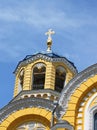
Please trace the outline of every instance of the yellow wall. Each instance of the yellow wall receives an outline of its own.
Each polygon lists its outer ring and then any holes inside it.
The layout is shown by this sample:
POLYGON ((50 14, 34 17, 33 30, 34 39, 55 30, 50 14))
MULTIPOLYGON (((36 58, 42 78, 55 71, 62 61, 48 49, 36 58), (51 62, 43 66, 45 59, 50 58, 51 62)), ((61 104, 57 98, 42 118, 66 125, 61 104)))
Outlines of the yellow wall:
MULTIPOLYGON (((62 62, 49 62, 42 59, 38 59, 33 62, 22 67, 18 70, 16 74, 16 78, 14 92, 14 97, 19 93, 18 89, 19 81, 19 74, 22 69, 24 69, 24 77, 23 90, 29 90, 33 89, 32 82, 33 68, 35 64, 40 63, 44 63, 46 67, 45 83, 44 88, 46 89, 50 89, 54 90, 55 86, 55 80, 56 68, 59 66, 61 66, 65 68, 66 72, 66 79, 65 84, 67 84, 74 76, 74 75, 68 67, 62 62)), ((46 130, 50 130, 51 114, 52 113, 44 109, 40 108, 25 108, 27 109, 20 110, 16 112, 11 114, 0 126, 0 130, 6 130, 4 129, 11 130, 15 130, 16 126, 24 122, 28 121, 28 118, 30 119, 29 120, 33 120, 38 119, 36 121, 41 123, 45 125, 46 126, 46 130), (29 115, 29 117, 27 116, 29 115), (30 118, 31 117, 33 118, 30 118)), ((71 123, 72 124, 74 124, 74 115, 75 115, 74 110, 76 109, 74 109, 70 111, 67 111, 66 116, 63 117, 63 119, 65 119, 71 123), (71 118, 72 116, 73 118, 71 118)), ((64 128, 56 129, 59 130, 67 130, 64 128)), ((69 105, 70 110, 72 108, 73 108, 72 104, 71 106, 69 105)), ((76 100, 72 98, 71 100, 75 100, 74 101, 76 100)))
POLYGON ((44 63, 46 66, 46 71, 45 84, 44 88, 46 89, 50 89, 54 90, 55 84, 55 80, 56 68, 59 66, 63 66, 65 68, 66 72, 66 84, 72 79, 74 75, 64 63, 60 62, 58 62, 54 63, 50 62, 40 59, 37 60, 29 64, 24 67, 21 67, 16 74, 16 78, 14 92, 14 97, 19 93, 18 89, 19 81, 19 77, 18 79, 20 71, 24 68, 24 73, 25 71, 24 75, 24 79, 23 90, 29 90, 33 89, 32 86, 33 88, 32 83, 32 77, 33 73, 32 75, 33 70, 33 66, 38 63, 44 63))
POLYGON ((27 109, 23 109, 15 112, 9 115, 0 125, 0 130, 15 130, 16 128, 17 127, 22 124, 29 121, 34 121, 35 123, 35 121, 43 124, 46 128, 46 130, 50 130, 50 124, 51 116, 51 112, 41 108, 25 108, 27 109))
MULTIPOLYGON (((94 76, 88 79, 84 82, 79 85, 76 89, 71 96, 69 101, 68 103, 68 107, 66 112, 63 117, 63 119, 68 121, 70 124, 74 126, 74 130, 78 130, 76 129, 80 126, 82 129, 83 130, 84 130, 84 111, 85 113, 84 109, 85 107, 84 103, 85 105, 91 97, 95 92, 96 91, 92 91, 95 86, 97 86, 97 75, 94 76), (78 120, 82 120, 82 123, 78 123, 78 120), (85 97, 89 99, 85 100, 84 99, 86 98, 85 97), (82 110, 82 111, 79 110, 83 109, 82 110), (91 91, 91 95, 90 93, 91 91)), ((94 103, 90 104, 93 105, 93 104, 94 103)))

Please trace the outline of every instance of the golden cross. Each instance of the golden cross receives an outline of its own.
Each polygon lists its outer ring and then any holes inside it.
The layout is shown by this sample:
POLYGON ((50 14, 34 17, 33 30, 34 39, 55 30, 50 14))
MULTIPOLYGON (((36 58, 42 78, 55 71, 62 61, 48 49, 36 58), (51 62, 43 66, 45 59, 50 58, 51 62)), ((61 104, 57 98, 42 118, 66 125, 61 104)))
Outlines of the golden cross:
POLYGON ((49 29, 48 32, 45 33, 45 35, 48 35, 48 40, 52 40, 51 35, 55 34, 55 32, 51 29, 49 29))

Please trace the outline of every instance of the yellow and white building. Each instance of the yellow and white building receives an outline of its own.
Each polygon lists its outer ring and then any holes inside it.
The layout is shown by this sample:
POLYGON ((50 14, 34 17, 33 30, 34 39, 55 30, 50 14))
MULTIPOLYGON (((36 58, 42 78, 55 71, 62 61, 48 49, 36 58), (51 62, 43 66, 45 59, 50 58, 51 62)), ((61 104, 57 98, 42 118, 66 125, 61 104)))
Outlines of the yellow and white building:
POLYGON ((76 68, 72 62, 71 62, 67 59, 66 58, 56 54, 51 51, 51 47, 52 43, 51 34, 54 34, 54 31, 50 30, 46 33, 48 35, 47 44, 47 51, 44 53, 38 53, 33 55, 29 55, 25 57, 22 61, 20 61, 16 68, 14 72, 16 77, 14 91, 14 96, 12 100, 4 107, 0 110, 0 130, 97 130, 97 64, 91 66, 83 71, 79 73, 78 73, 76 68))

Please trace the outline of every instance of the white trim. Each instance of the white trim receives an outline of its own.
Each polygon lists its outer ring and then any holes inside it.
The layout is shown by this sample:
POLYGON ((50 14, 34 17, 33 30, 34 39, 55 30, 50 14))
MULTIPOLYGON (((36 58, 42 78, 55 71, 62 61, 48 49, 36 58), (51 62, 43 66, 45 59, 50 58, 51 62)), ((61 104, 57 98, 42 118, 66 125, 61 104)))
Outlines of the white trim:
POLYGON ((91 119, 90 128, 92 128, 94 130, 94 116, 96 112, 97 114, 97 105, 96 105, 92 107, 90 111, 90 121, 91 119))
POLYGON ((94 119, 93 118, 95 111, 97 112, 96 109, 97 111, 97 105, 96 105, 90 109, 89 107, 91 103, 95 98, 96 96, 97 98, 97 93, 95 93, 89 100, 87 104, 86 104, 84 116, 84 121, 85 119, 84 124, 84 130, 94 130, 94 119))

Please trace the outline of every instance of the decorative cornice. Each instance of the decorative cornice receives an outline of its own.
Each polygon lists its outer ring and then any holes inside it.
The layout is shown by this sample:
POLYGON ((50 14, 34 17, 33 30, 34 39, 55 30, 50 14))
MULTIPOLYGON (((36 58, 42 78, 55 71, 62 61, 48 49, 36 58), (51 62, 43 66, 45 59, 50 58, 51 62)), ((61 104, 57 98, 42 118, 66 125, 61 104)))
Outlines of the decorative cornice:
POLYGON ((27 108, 31 107, 29 108, 34 107, 43 108, 48 110, 52 112, 54 108, 53 101, 48 100, 44 99, 36 98, 27 98, 25 99, 16 100, 16 101, 10 103, 0 110, 0 122, 1 122, 5 119, 12 113, 19 110, 27 108))
POLYGON ((22 95, 33 94, 47 93, 50 93, 55 96, 59 97, 60 95, 60 93, 53 90, 48 89, 45 89, 41 90, 26 90, 22 91, 14 98, 9 102, 11 102, 15 101, 21 97, 22 95))
POLYGON ((92 77, 97 74, 97 64, 95 64, 89 67, 83 71, 81 72, 75 77, 66 85, 62 91, 59 101, 59 103, 57 104, 59 104, 56 109, 56 113, 58 118, 61 118, 63 116, 67 109, 69 98, 70 100, 70 97, 75 90, 76 89, 81 85, 79 84, 81 84, 85 81, 91 77, 92 77))
POLYGON ((16 68, 14 72, 16 74, 18 71, 20 67, 24 67, 26 65, 31 63, 35 61, 35 60, 42 59, 49 62, 61 62, 65 63, 74 74, 77 74, 77 70, 75 66, 74 67, 73 63, 68 60, 64 57, 59 57, 61 56, 56 57, 58 56, 55 57, 49 56, 46 54, 38 53, 38 54, 30 56, 29 58, 26 58, 22 61, 20 61, 16 68))

